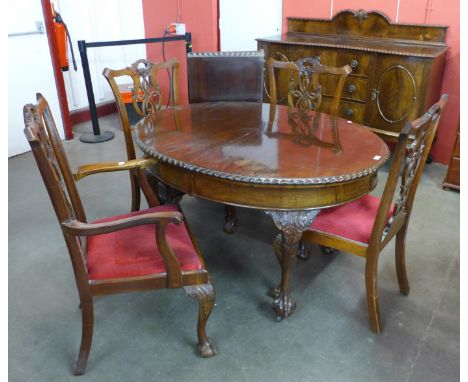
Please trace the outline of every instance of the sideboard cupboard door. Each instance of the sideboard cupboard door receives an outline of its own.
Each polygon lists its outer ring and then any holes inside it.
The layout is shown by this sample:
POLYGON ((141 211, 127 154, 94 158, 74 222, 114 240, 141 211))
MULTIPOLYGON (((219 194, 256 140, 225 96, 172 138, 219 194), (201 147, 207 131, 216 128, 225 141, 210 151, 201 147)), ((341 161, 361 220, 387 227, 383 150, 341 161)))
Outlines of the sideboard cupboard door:
POLYGON ((431 65, 423 59, 414 59, 404 61, 399 57, 382 56, 376 58, 375 66, 370 85, 370 94, 365 123, 371 126, 376 126, 384 130, 398 133, 404 126, 407 121, 416 119, 423 112, 426 83, 426 67, 431 65))

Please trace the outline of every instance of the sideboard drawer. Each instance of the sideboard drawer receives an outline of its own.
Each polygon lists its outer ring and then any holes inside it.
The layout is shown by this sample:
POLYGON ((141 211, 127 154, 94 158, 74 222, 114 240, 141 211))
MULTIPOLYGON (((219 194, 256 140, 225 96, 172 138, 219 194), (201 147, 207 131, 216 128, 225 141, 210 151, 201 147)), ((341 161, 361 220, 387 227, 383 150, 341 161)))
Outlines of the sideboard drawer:
MULTIPOLYGON (((365 104, 357 102, 340 100, 338 112, 338 116, 345 119, 350 120, 357 123, 363 123, 364 119, 365 109, 365 104)), ((324 96, 321 103, 320 111, 325 113, 329 113, 330 109, 333 99, 332 97, 324 96)))
POLYGON ((350 65, 352 69, 352 74, 357 75, 368 77, 369 73, 371 60, 370 55, 349 51, 338 50, 336 57, 336 66, 338 67, 346 65, 350 65))
POLYGON ((363 123, 364 119, 365 111, 365 104, 349 101, 345 101, 341 100, 339 107, 338 116, 358 123, 363 123))
MULTIPOLYGON (((350 75, 347 79, 344 86, 341 94, 341 98, 345 98, 355 100, 359 100, 365 102, 367 93, 367 79, 362 77, 354 76, 350 75)), ((336 87, 337 87, 339 78, 335 75, 323 75, 319 80, 322 86, 322 92, 324 95, 333 97, 336 87)))

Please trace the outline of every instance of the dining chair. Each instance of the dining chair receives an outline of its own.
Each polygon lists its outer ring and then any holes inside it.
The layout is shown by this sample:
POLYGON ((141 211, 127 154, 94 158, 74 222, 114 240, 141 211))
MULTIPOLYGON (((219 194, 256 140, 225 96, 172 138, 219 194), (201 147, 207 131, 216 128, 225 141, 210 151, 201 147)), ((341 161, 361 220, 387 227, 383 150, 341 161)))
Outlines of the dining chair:
POLYGON ((423 116, 406 125, 399 135, 385 187, 380 198, 369 195, 343 205, 322 210, 310 227, 303 235, 303 241, 310 242, 356 255, 365 258, 365 285, 371 330, 379 334, 382 329, 379 307, 377 276, 379 254, 392 238, 396 236, 395 247, 395 259, 397 276, 400 292, 406 296, 410 292, 405 265, 406 237, 416 191, 437 129, 441 114, 449 97, 445 93, 423 116))
POLYGON ((82 315, 82 338, 78 357, 73 373, 79 375, 84 373, 92 342, 94 322, 93 297, 103 295, 160 289, 183 288, 188 295, 198 299, 199 309, 197 330, 199 351, 202 357, 209 357, 215 355, 215 350, 206 334, 206 324, 215 302, 215 292, 200 252, 191 234, 186 221, 175 205, 159 206, 118 216, 108 217, 88 223, 83 208, 59 135, 47 102, 41 94, 37 94, 37 105, 27 104, 24 108, 25 133, 30 145, 50 198, 68 249, 73 268, 79 296, 82 315))
MULTIPOLYGON (((104 69, 103 74, 110 86, 116 102, 125 139, 127 155, 128 160, 135 160, 136 156, 132 136, 132 126, 127 108, 117 81, 131 81, 131 101, 129 110, 133 111, 141 118, 150 113, 179 104, 178 81, 179 62, 174 58, 166 62, 153 63, 145 59, 140 59, 129 66, 120 70, 104 69), (167 96, 162 90, 158 80, 160 75, 165 75, 166 70, 170 75, 170 81, 167 96)), ((156 205, 160 202, 164 204, 178 201, 181 197, 180 193, 170 189, 152 176, 150 171, 148 169, 137 171, 130 171, 130 176, 132 195, 132 212, 140 209, 140 188, 143 192, 150 207, 156 205)))
POLYGON ((287 86, 287 101, 289 106, 303 109, 322 110, 324 97, 329 99, 331 95, 324 94, 323 87, 321 82, 327 81, 331 83, 329 76, 335 76, 338 80, 334 89, 334 93, 331 99, 331 104, 327 112, 333 115, 338 115, 338 111, 341 94, 347 77, 352 71, 351 66, 335 67, 327 66, 320 63, 320 57, 308 57, 300 59, 294 62, 278 60, 273 57, 269 58, 266 62, 266 69, 268 77, 270 102, 272 104, 277 104, 279 91, 282 88, 278 84, 277 76, 275 76, 275 69, 282 70, 288 70, 290 74, 287 86), (327 75, 327 79, 323 78, 327 75))
MULTIPOLYGON (((214 102, 262 102, 262 95, 264 64, 264 51, 217 52, 193 52, 187 54, 187 64, 189 92, 189 103, 214 102)), ((224 232, 233 234, 236 230, 239 223, 235 206, 225 205, 225 219, 224 232)))

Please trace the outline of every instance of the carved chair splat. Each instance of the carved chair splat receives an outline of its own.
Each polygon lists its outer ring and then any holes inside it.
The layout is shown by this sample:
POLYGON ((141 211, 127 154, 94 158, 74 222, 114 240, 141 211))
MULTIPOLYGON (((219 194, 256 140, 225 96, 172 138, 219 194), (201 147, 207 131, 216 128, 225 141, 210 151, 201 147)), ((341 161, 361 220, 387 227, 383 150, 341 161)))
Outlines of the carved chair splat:
POLYGON ((270 103, 275 104, 278 102, 278 94, 275 73, 275 69, 290 71, 290 78, 288 88, 287 98, 289 106, 304 109, 320 110, 323 97, 320 79, 321 75, 333 75, 338 76, 338 81, 333 98, 329 113, 333 115, 338 115, 338 110, 340 99, 347 76, 352 72, 351 66, 347 65, 338 68, 324 65, 320 63, 320 57, 311 57, 303 58, 294 62, 277 60, 273 56, 266 61, 266 67, 269 80, 269 89, 270 103))

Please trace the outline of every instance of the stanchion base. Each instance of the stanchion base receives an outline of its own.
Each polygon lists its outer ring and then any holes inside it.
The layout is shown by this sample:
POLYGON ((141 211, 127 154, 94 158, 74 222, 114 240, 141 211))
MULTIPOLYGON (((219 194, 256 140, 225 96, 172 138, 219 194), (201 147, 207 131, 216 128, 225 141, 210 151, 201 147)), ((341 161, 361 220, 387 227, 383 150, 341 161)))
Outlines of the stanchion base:
POLYGON ((115 134, 109 131, 106 131, 98 135, 90 134, 92 133, 82 135, 79 140, 85 143, 98 143, 108 141, 114 138, 115 134))

